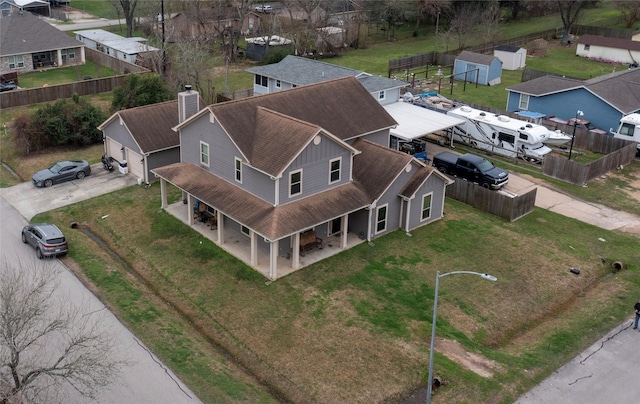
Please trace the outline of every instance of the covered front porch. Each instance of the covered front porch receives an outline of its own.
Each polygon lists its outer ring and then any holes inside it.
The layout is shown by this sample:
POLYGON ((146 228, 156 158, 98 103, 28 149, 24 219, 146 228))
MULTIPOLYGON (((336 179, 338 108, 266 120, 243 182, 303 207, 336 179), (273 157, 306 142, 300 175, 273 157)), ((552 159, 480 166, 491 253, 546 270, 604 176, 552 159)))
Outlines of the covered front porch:
MULTIPOLYGON (((189 226, 227 252, 254 269, 271 281, 281 278, 300 269, 322 260, 361 243, 365 241, 356 234, 350 232, 346 232, 346 247, 341 248, 342 232, 324 237, 322 245, 301 253, 298 249, 298 264, 295 264, 294 250, 287 247, 288 253, 279 248, 277 255, 273 260, 273 267, 270 253, 274 248, 263 248, 255 247, 252 254, 252 238, 241 231, 236 230, 231 226, 224 226, 224 217, 215 224, 211 221, 202 221, 194 214, 193 209, 183 202, 178 202, 165 207, 167 212, 189 226), (257 262, 252 265, 252 255, 257 262), (223 243, 219 242, 222 237, 223 243)), ((299 233, 296 237, 292 236, 291 244, 296 246, 294 238, 300 238, 299 233)))

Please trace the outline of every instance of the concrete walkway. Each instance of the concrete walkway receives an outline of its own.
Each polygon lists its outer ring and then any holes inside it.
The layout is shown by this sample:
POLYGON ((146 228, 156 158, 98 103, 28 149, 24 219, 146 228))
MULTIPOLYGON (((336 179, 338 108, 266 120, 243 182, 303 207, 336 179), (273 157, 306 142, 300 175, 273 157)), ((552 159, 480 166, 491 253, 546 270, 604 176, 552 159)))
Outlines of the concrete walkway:
POLYGON ((532 189, 537 188, 536 202, 535 203, 537 207, 544 208, 559 214, 594 225, 607 230, 617 230, 635 235, 640 237, 640 217, 624 212, 614 210, 602 205, 588 202, 584 202, 536 183, 522 175, 516 175, 510 172, 510 180, 505 190, 518 194, 526 193, 532 189))

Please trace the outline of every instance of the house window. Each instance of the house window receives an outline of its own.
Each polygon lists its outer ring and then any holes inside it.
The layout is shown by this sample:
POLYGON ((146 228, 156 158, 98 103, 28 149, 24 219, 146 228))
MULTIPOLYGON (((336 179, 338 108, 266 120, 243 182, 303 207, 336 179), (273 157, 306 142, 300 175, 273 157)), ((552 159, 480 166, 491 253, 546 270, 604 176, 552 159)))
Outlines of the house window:
POLYGON ((386 92, 383 90, 384 91, 379 91, 378 96, 378 100, 380 100, 380 101, 385 99, 386 92))
POLYGON ((243 225, 241 225, 241 230, 242 234, 247 235, 245 236, 250 236, 250 229, 247 227, 243 225))
POLYGON ((268 79, 266 76, 256 75, 255 76, 255 84, 260 86, 267 87, 268 85, 268 79))
POLYGON ((302 170, 298 170, 290 173, 289 180, 290 180, 289 197, 291 197, 300 194, 302 189, 302 170))
POLYGON ((62 49, 61 52, 61 57, 63 64, 66 61, 67 57, 67 49, 62 49))
POLYGON ((9 56, 8 59, 9 68, 12 69, 16 69, 23 68, 25 67, 24 62, 23 55, 18 55, 14 56, 9 56))
POLYGON ((276 88, 281 88, 281 82, 280 80, 276 80, 276 85, 275 83, 276 88))
POLYGON ((209 166, 209 145, 206 143, 201 141, 200 144, 200 163, 206 166, 209 166))
POLYGON ((525 94, 520 94, 519 109, 522 110, 528 110, 530 96, 525 94))
POLYGON ((376 233, 378 233, 382 232, 386 230, 387 216, 387 211, 388 205, 385 204, 385 205, 378 207, 376 213, 376 233))
POLYGON ((432 193, 430 193, 422 196, 422 201, 421 220, 425 220, 430 218, 431 217, 430 212, 431 214, 432 198, 432 193))
POLYGON ((239 158, 235 158, 235 177, 236 181, 242 183, 242 163, 240 159, 239 158))
POLYGON ((341 177, 340 172, 341 174, 341 158, 342 157, 330 160, 329 165, 330 168, 329 173, 329 182, 330 184, 335 183, 340 181, 341 177))
POLYGON ((68 49, 68 53, 69 59, 75 59, 75 49, 68 49))

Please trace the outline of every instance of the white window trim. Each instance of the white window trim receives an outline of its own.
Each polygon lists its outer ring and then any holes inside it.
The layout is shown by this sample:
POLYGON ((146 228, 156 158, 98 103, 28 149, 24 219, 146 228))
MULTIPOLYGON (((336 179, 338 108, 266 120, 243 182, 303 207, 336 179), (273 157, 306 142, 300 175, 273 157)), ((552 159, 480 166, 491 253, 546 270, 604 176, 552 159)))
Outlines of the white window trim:
POLYGON ((303 177, 302 173, 303 171, 304 170, 300 169, 299 170, 291 171, 289 174, 288 195, 291 198, 302 194, 303 177), (298 193, 292 194, 291 192, 293 183, 292 182, 292 176, 297 173, 300 173, 300 180, 299 182, 300 186, 300 190, 298 193))
POLYGON ((421 222, 427 220, 431 219, 431 213, 433 209, 433 192, 429 192, 431 193, 424 194, 422 197, 421 204, 421 210, 420 214, 421 222), (429 213, 427 217, 423 217, 423 214, 425 210, 424 206, 424 202, 427 197, 431 198, 430 199, 429 209, 429 213))
POLYGON ((380 101, 385 100, 386 96, 386 92, 385 90, 381 90, 380 92, 379 90, 378 96, 378 100, 380 101))
POLYGON ((528 110, 529 106, 530 99, 530 95, 524 94, 520 94, 519 105, 519 110, 524 110, 524 111, 528 110))
POLYGON ((375 219, 375 234, 378 234, 386 231, 387 229, 388 217, 389 213, 388 204, 383 205, 376 208, 375 219), (385 208, 385 216, 383 220, 384 222, 384 228, 380 230, 378 230, 378 224, 383 221, 378 220, 378 216, 381 209, 385 208))
POLYGON ((234 161, 234 177, 237 183, 242 183, 243 171, 242 167, 243 167, 241 159, 235 156, 234 161))
POLYGON ((275 87, 277 88, 281 88, 281 82, 280 80, 276 80, 275 87))
POLYGON ((337 183, 341 181, 342 161, 342 157, 340 157, 329 160, 329 174, 328 183, 331 184, 337 183), (336 161, 340 162, 339 163, 338 172, 338 179, 333 181, 331 179, 333 170, 332 169, 332 163, 336 161))
POLYGON ((210 166, 210 147, 208 143, 201 141, 200 140, 199 153, 199 158, 200 164, 205 166, 208 167, 210 166), (207 148, 207 150, 206 157, 207 161, 206 164, 203 160, 203 155, 202 147, 204 144, 207 148))

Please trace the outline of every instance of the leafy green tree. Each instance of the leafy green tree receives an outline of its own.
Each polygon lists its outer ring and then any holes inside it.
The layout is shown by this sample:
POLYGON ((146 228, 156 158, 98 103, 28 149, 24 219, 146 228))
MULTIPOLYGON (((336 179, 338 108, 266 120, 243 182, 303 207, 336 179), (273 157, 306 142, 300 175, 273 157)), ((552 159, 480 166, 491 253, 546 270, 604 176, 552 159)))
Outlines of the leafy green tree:
POLYGON ((132 74, 127 77, 123 86, 118 87, 113 90, 113 98, 111 108, 114 111, 153 104, 170 100, 174 98, 173 92, 166 87, 159 75, 153 74, 148 74, 142 75, 136 74, 132 74))
POLYGON ((108 117, 105 112, 74 94, 72 99, 61 99, 53 103, 47 104, 35 111, 34 115, 28 116, 24 115, 13 121, 12 134, 14 142, 24 155, 50 147, 61 146, 83 146, 102 142, 102 132, 96 128, 108 117))

